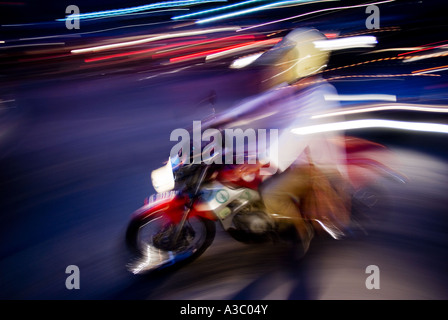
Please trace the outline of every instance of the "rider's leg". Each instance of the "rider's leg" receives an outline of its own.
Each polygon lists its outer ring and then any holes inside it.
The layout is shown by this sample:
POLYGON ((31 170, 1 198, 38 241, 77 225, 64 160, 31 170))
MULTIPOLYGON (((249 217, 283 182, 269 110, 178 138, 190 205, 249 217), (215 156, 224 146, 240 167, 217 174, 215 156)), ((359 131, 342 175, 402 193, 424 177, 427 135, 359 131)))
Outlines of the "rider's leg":
POLYGON ((297 199, 299 202, 307 194, 310 185, 309 168, 307 167, 295 167, 270 178, 270 179, 265 182, 261 190, 261 193, 267 212, 275 217, 276 215, 287 218, 293 223, 304 246, 304 252, 308 249, 309 243, 312 237, 312 233, 309 224, 305 222, 301 213, 298 203, 293 199, 297 199))

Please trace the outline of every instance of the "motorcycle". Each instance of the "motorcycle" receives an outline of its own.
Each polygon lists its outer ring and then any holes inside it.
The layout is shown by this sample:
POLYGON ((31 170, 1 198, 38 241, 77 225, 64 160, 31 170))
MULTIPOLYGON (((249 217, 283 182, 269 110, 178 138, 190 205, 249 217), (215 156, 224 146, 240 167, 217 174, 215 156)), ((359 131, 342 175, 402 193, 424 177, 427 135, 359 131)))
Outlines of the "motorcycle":
MULTIPOLYGON (((146 274, 154 271, 187 264, 200 257, 214 241, 217 223, 236 240, 245 243, 261 243, 269 241, 290 241, 295 238, 292 226, 288 229, 283 226, 288 224, 288 219, 266 214, 259 190, 264 178, 259 169, 247 174, 241 174, 241 168, 248 164, 236 165, 215 164, 211 161, 196 163, 192 161, 185 163, 179 156, 169 157, 165 165, 153 171, 151 175, 154 188, 158 192, 146 198, 142 207, 133 212, 126 231, 126 243, 132 257, 126 268, 133 274, 146 274)), ((375 205, 380 201, 378 191, 372 191, 379 177, 388 177, 401 183, 405 182, 406 178, 380 161, 366 155, 387 150, 386 146, 361 138, 346 136, 343 141, 347 155, 347 171, 350 183, 353 214, 350 227, 343 229, 331 222, 322 220, 308 221, 312 225, 320 226, 321 231, 336 239, 342 239, 358 233, 367 233, 369 216, 375 213, 375 205)))

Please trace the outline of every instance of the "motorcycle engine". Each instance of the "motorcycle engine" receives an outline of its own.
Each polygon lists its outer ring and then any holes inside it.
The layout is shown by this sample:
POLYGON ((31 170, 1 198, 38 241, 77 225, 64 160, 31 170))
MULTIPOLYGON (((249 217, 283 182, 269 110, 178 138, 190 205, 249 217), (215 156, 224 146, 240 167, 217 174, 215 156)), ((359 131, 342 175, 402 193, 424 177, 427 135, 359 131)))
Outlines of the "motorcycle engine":
POLYGON ((239 214, 234 217, 234 222, 238 229, 240 229, 256 234, 261 234, 266 232, 270 229, 270 225, 265 217, 260 213, 254 212, 250 212, 252 213, 239 214))
POLYGON ((269 218, 265 213, 261 212, 243 212, 235 215, 233 219, 234 227, 229 229, 228 232, 238 241, 247 243, 262 242, 269 240, 273 226, 269 218))

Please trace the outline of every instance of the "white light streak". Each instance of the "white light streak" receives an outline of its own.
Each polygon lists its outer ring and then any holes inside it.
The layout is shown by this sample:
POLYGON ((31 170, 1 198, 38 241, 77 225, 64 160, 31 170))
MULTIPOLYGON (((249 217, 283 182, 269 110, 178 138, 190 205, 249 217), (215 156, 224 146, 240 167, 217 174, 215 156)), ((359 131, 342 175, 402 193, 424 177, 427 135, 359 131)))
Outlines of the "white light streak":
POLYGON ((129 46, 138 45, 151 42, 178 37, 183 37, 204 34, 216 32, 235 31, 238 27, 224 27, 226 28, 207 29, 195 31, 190 31, 179 33, 174 33, 170 34, 170 33, 143 39, 124 42, 106 45, 97 46, 88 48, 78 49, 71 50, 71 53, 76 54, 91 52, 96 52, 111 49, 129 46))
POLYGON ((350 109, 334 112, 316 115, 312 116, 312 119, 328 117, 346 115, 352 114, 372 112, 381 111, 398 110, 413 111, 425 112, 444 113, 448 113, 448 107, 446 106, 410 105, 374 105, 376 106, 350 108, 350 109))
POLYGON ((324 94, 324 99, 328 101, 370 101, 374 100, 381 101, 396 101, 396 96, 394 95, 380 94, 369 94, 349 95, 327 94, 325 96, 324 94))
POLYGON ((213 17, 203 19, 196 21, 197 24, 201 24, 224 19, 231 18, 250 13, 254 12, 273 8, 277 7, 281 7, 287 5, 300 4, 304 4, 320 2, 333 1, 337 0, 298 0, 294 1, 290 0, 291 1, 282 1, 268 4, 261 6, 256 7, 238 11, 213 17))
POLYGON ((230 68, 237 69, 243 68, 249 65, 261 56, 264 53, 259 53, 251 55, 250 55, 234 60, 230 66, 230 68))
POLYGON ((340 50, 344 49, 355 48, 372 47, 376 45, 377 41, 376 37, 372 36, 358 36, 354 37, 350 37, 337 39, 322 40, 313 42, 315 47, 316 48, 322 51, 340 50))
POLYGON ((237 32, 243 31, 260 27, 276 23, 294 19, 317 13, 329 11, 340 10, 356 8, 361 7, 365 7, 371 5, 376 5, 396 1, 394 0, 385 0, 387 1, 382 1, 351 6, 339 7, 327 8, 314 11, 294 16, 281 19, 261 24, 239 29, 237 32))
POLYGON ((378 128, 403 130, 424 132, 441 133, 448 133, 448 125, 433 123, 411 122, 389 120, 371 119, 365 119, 361 120, 346 121, 324 124, 315 125, 297 128, 291 130, 292 133, 300 135, 304 135, 327 132, 357 129, 378 128))

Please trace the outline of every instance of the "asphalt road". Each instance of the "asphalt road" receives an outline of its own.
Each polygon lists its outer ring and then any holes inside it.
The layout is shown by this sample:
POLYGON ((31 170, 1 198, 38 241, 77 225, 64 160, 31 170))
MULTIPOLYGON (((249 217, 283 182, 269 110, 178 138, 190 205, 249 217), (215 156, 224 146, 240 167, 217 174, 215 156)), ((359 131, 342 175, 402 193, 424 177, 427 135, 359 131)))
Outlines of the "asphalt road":
POLYGON ((135 277, 125 270, 124 232, 131 213, 141 205, 145 196, 154 192, 150 183, 150 171, 158 166, 167 158, 171 145, 169 134, 173 129, 188 125, 210 112, 209 105, 200 102, 214 89, 218 96, 216 108, 220 110, 255 91, 250 84, 250 74, 217 73, 211 70, 198 69, 179 76, 170 74, 142 82, 140 74, 108 76, 52 78, 15 84, 10 91, 15 100, 1 110, 3 125, 0 164, 1 207, 0 224, 0 299, 146 299, 150 300, 197 299, 448 299, 448 242, 447 193, 448 189, 446 153, 443 149, 446 137, 436 134, 396 133, 371 133, 370 137, 385 143, 397 156, 388 163, 409 177, 407 184, 386 183, 389 202, 382 203, 378 210, 386 216, 376 233, 363 238, 340 241, 316 237, 305 260, 298 262, 291 259, 288 245, 277 244, 258 246, 238 243, 219 228, 215 242, 199 259, 184 268, 150 277, 135 277), (377 265, 381 272, 381 287, 377 290, 368 290, 365 285, 368 265, 377 265), (80 289, 68 290, 65 285, 68 265, 77 265, 80 270, 80 289))

